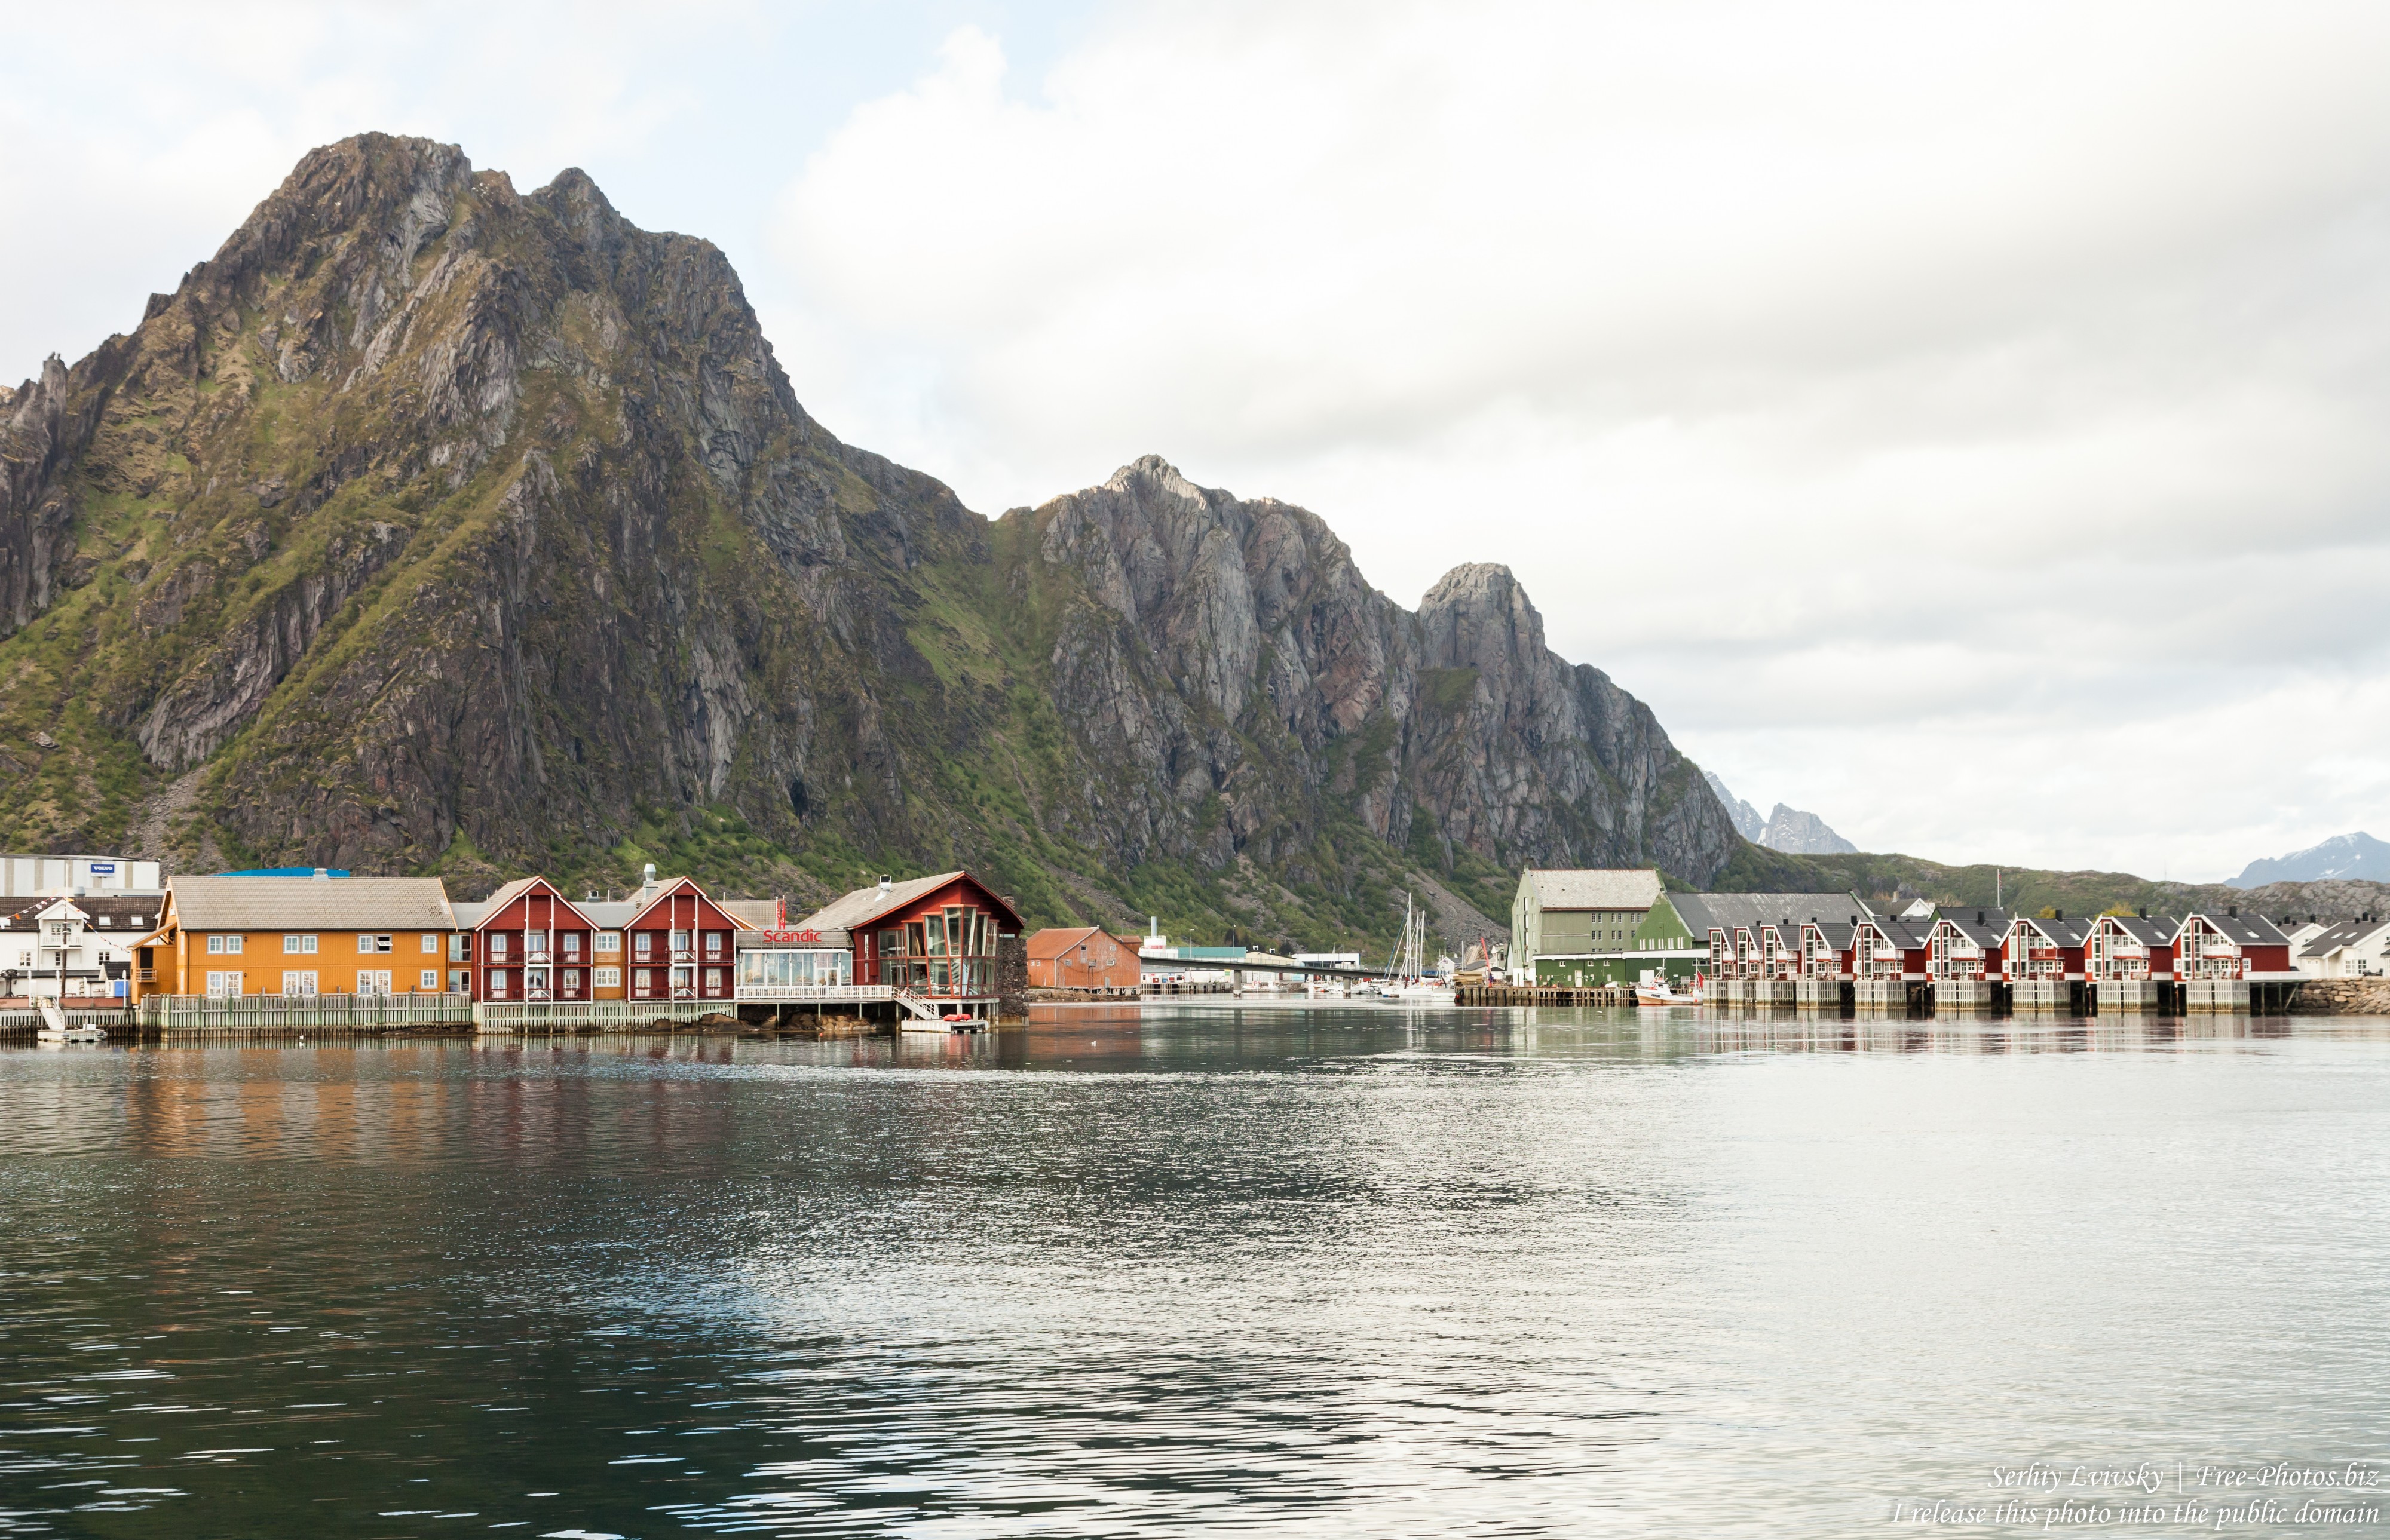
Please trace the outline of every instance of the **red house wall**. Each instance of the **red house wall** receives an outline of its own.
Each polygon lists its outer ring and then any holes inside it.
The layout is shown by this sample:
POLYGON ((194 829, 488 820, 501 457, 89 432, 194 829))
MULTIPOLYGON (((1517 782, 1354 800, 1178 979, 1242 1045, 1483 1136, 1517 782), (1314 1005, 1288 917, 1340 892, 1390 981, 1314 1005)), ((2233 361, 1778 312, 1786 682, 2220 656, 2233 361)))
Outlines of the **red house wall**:
POLYGON ((626 926, 623 958, 626 996, 633 1000, 668 999, 675 996, 674 969, 686 968, 690 998, 729 1000, 734 995, 735 933, 741 926, 713 903, 694 882, 684 879, 669 886, 626 926), (690 931, 687 956, 676 959, 670 943, 673 931, 690 931))
POLYGON ((474 928, 469 976, 473 998, 518 1002, 526 999, 524 977, 527 967, 546 967, 549 1000, 587 1000, 590 996, 596 928, 566 900, 543 884, 486 917, 474 928), (533 966, 523 954, 522 934, 526 930, 549 932, 547 961, 533 966), (500 969, 508 976, 504 993, 494 990, 490 974, 500 969), (505 956, 493 956, 494 941, 502 934, 505 939, 505 956), (568 954, 562 937, 573 937, 574 948, 568 954), (564 975, 568 969, 578 976, 569 982, 564 975))

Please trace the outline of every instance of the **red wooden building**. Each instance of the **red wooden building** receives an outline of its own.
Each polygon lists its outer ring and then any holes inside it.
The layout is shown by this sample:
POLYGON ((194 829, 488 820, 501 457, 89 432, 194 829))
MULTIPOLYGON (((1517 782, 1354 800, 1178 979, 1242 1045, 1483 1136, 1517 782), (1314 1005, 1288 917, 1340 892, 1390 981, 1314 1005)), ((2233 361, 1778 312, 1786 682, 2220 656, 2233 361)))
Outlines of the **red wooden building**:
POLYGON ((476 999, 503 1002, 586 1001, 596 997, 593 988, 598 928, 588 916, 541 877, 510 881, 490 895, 471 930, 467 953, 471 993, 476 999))
POLYGON ((855 985, 883 985, 899 994, 957 1006, 994 1006, 999 996, 996 940, 1021 934, 1023 921, 1009 899, 994 892, 966 869, 899 882, 883 878, 878 886, 853 891, 798 923, 801 929, 823 932, 844 930, 850 935, 855 985))
POLYGON ((731 1000, 734 996, 734 935, 745 926, 707 895, 696 882, 684 877, 642 888, 623 926, 627 999, 634 1000, 731 1000))
POLYGON ((2087 952, 2095 924, 2080 919, 2067 920, 2061 912, 2050 918, 2019 916, 2010 926, 2002 945, 2007 976, 2011 982, 2029 981, 2083 982, 2087 977, 2087 952))
POLYGON ((2229 910, 2223 916, 2201 913, 2187 917, 2176 939, 2177 970, 2182 979, 2236 980, 2295 978, 2290 956, 2290 941, 2269 921, 2262 918, 2246 918, 2229 910))
POLYGON ((2174 978, 2175 944, 2181 922, 2169 917, 2152 918, 2145 912, 2138 916, 2101 915, 2093 924, 2086 946, 2086 967, 2092 982, 2169 981, 2174 978))

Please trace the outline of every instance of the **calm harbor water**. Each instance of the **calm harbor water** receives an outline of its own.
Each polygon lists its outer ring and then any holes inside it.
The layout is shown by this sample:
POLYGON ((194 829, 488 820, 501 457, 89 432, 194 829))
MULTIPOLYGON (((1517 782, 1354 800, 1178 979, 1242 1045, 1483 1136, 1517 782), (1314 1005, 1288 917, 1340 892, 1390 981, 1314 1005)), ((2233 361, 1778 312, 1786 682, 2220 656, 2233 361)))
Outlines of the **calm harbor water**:
POLYGON ((2200 1502, 2195 1468, 2384 1465, 2390 1402, 2390 1021, 1732 1025, 1687 1014, 1234 1008, 1044 1007, 1030 1028, 976 1039, 811 1044, 682 1038, 0 1050, 0 1535, 1167 1535, 1211 1528, 1293 1535, 2039 1534, 2011 1513, 1921 1526, 1918 1504, 2106 1502, 2112 1514, 2065 1533, 2390 1535, 2380 1519, 2294 1519, 2332 1491, 2210 1484, 2205 1520, 2124 1518, 2115 1488, 1995 1488, 1996 1470, 2048 1464, 2162 1471, 2161 1506, 2200 1502))

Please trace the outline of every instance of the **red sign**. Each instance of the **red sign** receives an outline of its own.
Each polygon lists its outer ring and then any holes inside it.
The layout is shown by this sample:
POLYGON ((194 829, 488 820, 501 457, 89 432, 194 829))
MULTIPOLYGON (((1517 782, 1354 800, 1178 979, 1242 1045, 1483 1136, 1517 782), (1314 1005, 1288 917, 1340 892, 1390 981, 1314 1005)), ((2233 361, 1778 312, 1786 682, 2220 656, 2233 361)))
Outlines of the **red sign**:
POLYGON ((766 941, 780 943, 805 944, 820 944, 822 940, 819 930, 767 930, 761 933, 766 941))

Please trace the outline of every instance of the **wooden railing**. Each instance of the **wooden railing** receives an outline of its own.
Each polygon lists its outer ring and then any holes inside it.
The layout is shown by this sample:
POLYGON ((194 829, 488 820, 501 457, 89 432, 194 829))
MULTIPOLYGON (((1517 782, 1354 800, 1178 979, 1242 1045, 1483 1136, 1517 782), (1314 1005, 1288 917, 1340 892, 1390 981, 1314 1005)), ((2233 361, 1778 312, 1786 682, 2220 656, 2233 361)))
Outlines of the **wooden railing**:
POLYGON ((472 1002, 468 995, 444 993, 365 995, 321 994, 302 996, 263 995, 227 996, 151 995, 138 1001, 135 1015, 139 1026, 169 1032, 246 1032, 298 1029, 374 1031, 410 1027, 467 1026, 472 1020, 472 1002))

